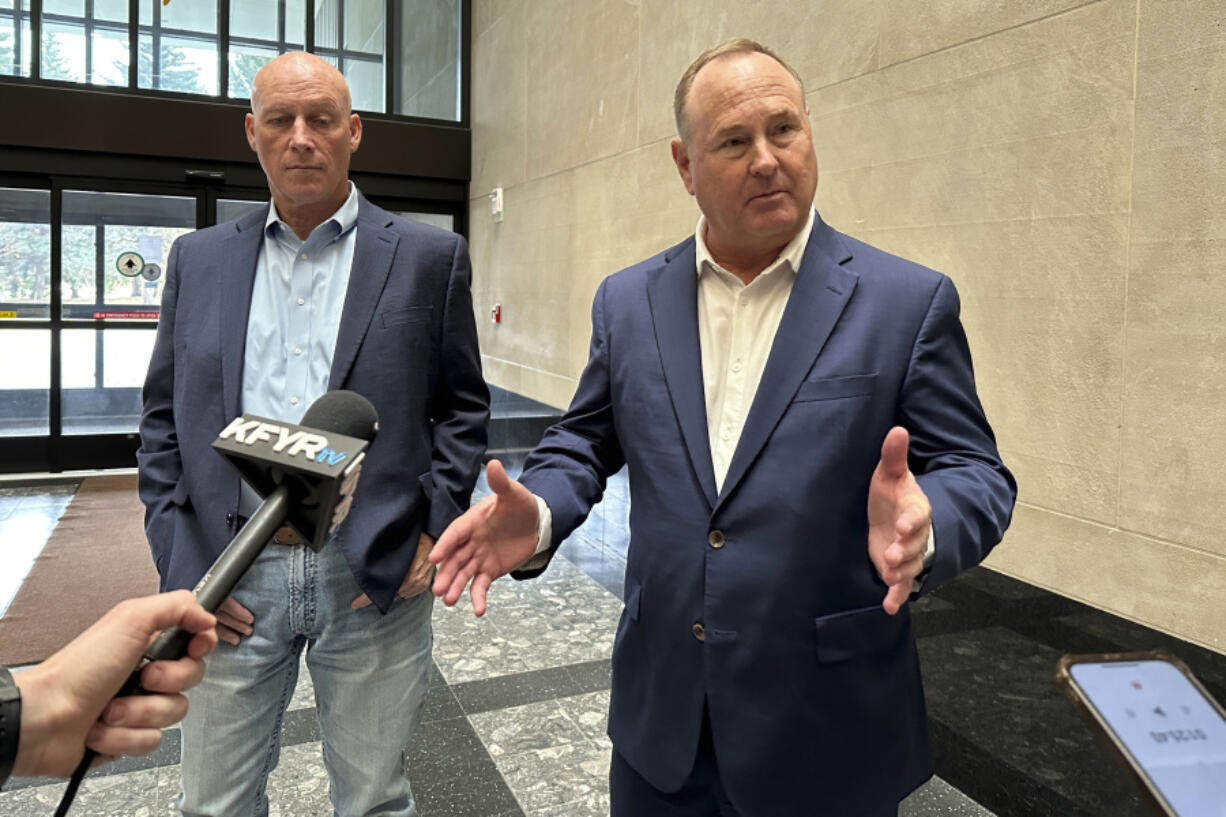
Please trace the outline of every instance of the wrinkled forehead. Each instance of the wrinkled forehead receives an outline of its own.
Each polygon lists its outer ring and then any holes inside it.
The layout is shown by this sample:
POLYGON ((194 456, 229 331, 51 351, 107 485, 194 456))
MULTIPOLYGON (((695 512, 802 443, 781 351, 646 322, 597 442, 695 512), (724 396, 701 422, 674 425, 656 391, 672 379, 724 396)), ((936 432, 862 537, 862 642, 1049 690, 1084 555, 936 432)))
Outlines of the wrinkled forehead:
POLYGON ((779 63, 764 53, 726 55, 718 58, 702 68, 695 78, 687 105, 688 116, 696 124, 703 122, 710 123, 751 106, 773 112, 804 112, 804 102, 801 90, 794 77, 779 63))
POLYGON ((320 58, 307 54, 287 54, 271 61, 258 72, 254 80, 251 101, 253 111, 272 105, 282 105, 291 104, 332 107, 346 113, 350 112, 350 98, 348 88, 343 77, 335 67, 320 58))

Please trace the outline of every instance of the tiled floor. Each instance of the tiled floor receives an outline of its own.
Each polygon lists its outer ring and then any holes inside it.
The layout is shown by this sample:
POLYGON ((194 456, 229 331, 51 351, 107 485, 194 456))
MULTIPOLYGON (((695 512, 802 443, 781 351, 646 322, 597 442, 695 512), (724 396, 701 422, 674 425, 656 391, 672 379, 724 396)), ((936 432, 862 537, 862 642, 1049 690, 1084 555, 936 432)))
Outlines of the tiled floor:
MULTIPOLYGON (((605 733, 611 648, 618 618, 627 543, 628 492, 624 474, 612 479, 605 501, 566 544, 545 575, 531 582, 500 581, 491 588, 489 613, 476 620, 465 598, 454 610, 435 605, 435 669, 423 721, 406 760, 422 817, 601 817, 608 812, 607 769, 611 747, 605 733)), ((1220 700, 1226 688, 1226 659, 982 568, 971 571, 917 604, 914 614, 940 775, 903 802, 904 816, 1001 817, 1085 816, 1138 817, 1144 814, 1137 797, 1052 683, 1052 670, 1060 653, 1164 647, 1185 659, 1220 700)), ((72 815, 175 815, 178 731, 166 731, 161 749, 146 758, 125 758, 90 775, 72 808, 72 815)), ((308 674, 303 671, 285 722, 281 760, 269 786, 273 815, 331 815, 308 674)), ((73 486, 0 490, 0 575, 14 589, 69 500, 73 486)), ((64 786, 60 782, 14 778, 0 797, 0 814, 51 814, 64 786)), ((12 589, 0 593, 0 606, 7 606, 12 589)))
MULTIPOLYGON (((608 813, 607 772, 612 745, 605 734, 612 643, 622 606, 620 596, 627 539, 628 493, 624 474, 612 479, 606 499, 568 543, 544 576, 532 582, 499 581, 490 590, 488 615, 477 620, 466 598, 453 609, 435 605, 435 670, 422 724, 409 754, 408 769, 422 817, 602 817, 608 813)), ((169 729, 159 750, 147 758, 126 758, 91 774, 77 796, 72 815, 161 815, 176 814, 178 731, 169 729)), ((331 815, 308 674, 304 667, 285 720, 281 761, 269 784, 272 815, 331 815)), ((7 576, 13 563, 23 576, 36 553, 71 497, 73 486, 35 489, 0 489, 0 513, 25 519, 6 534, 0 569, 7 576)), ((64 789, 61 782, 15 778, 0 796, 0 814, 50 814, 64 789)), ((936 779, 904 804, 903 815, 992 815, 948 785, 936 779)))

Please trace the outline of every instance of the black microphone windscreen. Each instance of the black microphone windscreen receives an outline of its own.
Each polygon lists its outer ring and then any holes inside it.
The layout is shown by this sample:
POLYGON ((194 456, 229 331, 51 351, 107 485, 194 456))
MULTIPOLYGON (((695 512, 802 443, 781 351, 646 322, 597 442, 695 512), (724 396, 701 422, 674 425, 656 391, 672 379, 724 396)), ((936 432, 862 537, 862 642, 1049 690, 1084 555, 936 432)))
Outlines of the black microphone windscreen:
POLYGON ((332 432, 367 441, 373 440, 378 429, 378 419, 376 410, 369 400, 356 392, 344 390, 336 390, 327 392, 314 401, 302 417, 300 425, 326 432, 332 432))

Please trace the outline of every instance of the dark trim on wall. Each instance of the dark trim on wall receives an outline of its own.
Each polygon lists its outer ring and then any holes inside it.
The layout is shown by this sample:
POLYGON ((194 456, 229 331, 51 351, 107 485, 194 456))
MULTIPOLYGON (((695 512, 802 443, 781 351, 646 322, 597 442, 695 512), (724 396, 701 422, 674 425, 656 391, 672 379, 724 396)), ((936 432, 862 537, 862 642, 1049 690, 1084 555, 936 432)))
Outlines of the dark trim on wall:
MULTIPOLYGON (((250 165, 264 182, 243 133, 243 119, 248 106, 180 98, 137 96, 122 92, 23 82, 0 82, 6 110, 23 112, 21 116, 0 117, 0 146, 89 152, 94 163, 105 154, 176 158, 190 157, 194 162, 250 165)), ((471 131, 454 124, 388 120, 363 116, 363 140, 351 163, 354 174, 369 173, 468 182, 471 167, 471 131)), ((2 167, 20 167, 1 161, 2 167)))

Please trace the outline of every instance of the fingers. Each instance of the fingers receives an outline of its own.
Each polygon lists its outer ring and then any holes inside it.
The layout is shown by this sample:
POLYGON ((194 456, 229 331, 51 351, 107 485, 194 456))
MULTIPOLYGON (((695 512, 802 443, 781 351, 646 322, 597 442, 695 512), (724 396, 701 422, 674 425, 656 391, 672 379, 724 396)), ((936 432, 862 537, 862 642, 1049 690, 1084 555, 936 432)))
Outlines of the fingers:
POLYGON ((133 729, 160 729, 171 725, 181 720, 187 712, 188 706, 187 698, 180 694, 157 694, 132 696, 114 699, 104 708, 99 719, 100 725, 133 729))
POLYGON ((458 571, 443 597, 444 603, 448 606, 453 606, 460 598, 465 588, 476 573, 477 566, 475 560, 468 560, 458 571))
POLYGON ((907 473, 907 454, 909 442, 909 433, 899 425, 891 428, 882 444, 880 465, 878 466, 886 477, 899 478, 907 473))
POLYGON ((195 634, 188 644, 187 653, 188 657, 198 660, 202 659, 212 652, 219 641, 214 620, 214 624, 207 629, 195 634))
POLYGON ((483 615, 486 610, 486 595, 492 580, 487 574, 482 573, 476 576, 472 583, 470 591, 470 597, 472 601, 475 615, 479 617, 483 615))
POLYGON ((354 599, 351 604, 351 609, 356 610, 361 609, 368 606, 372 603, 367 594, 363 593, 354 599))
POLYGON ((218 625, 218 634, 220 638, 228 643, 237 644, 238 640, 231 640, 227 634, 237 637, 248 636, 253 633, 254 615, 233 598, 229 596, 219 607, 216 614, 218 625))
POLYGON ((224 624, 219 620, 216 627, 216 632, 218 639, 232 645, 236 646, 240 643, 242 636, 237 632, 224 624))
POLYGON ((254 623, 254 617, 251 612, 232 597, 228 597, 219 607, 217 612, 219 616, 223 614, 236 621, 250 625, 254 623))
POLYGON ((151 663, 141 671, 141 688, 152 693, 177 693, 191 688, 200 682, 205 672, 205 664, 201 659, 183 658, 173 661, 159 661, 151 663))
POLYGON ((912 580, 909 578, 904 581, 890 587, 882 604, 883 609, 890 615, 895 615, 909 598, 912 591, 912 580))
POLYGON ((460 548, 467 544, 474 532, 477 524, 487 516, 495 500, 494 497, 487 497, 475 505, 451 523, 434 545, 427 557, 430 562, 440 566, 440 572, 446 567, 444 563, 460 548))
POLYGON ((120 755, 148 755, 160 745, 162 734, 161 728, 148 728, 138 729, 107 726, 97 722, 86 735, 85 745, 102 756, 111 759, 120 755))

